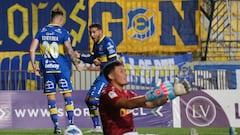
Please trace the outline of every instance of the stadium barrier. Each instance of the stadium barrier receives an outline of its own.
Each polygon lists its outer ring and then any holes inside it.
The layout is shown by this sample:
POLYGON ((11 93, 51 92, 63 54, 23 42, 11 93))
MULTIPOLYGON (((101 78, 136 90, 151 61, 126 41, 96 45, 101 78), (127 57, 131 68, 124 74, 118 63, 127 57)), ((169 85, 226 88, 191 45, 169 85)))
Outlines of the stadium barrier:
MULTIPOLYGON (((230 89, 237 89, 237 70, 219 69, 214 70, 208 69, 210 70, 187 70, 182 73, 180 73, 174 70, 143 70, 139 71, 135 70, 128 70, 128 85, 125 87, 129 89, 147 90, 152 88, 156 84, 159 79, 165 80, 169 80, 173 83, 174 78, 178 76, 182 79, 188 79, 191 83, 194 90, 215 89, 223 90, 230 89)), ((39 90, 43 90, 43 78, 35 75, 32 71, 18 71, 12 70, 10 71, 0 71, 0 90, 24 90, 28 91, 39 90)), ((73 70, 72 74, 72 78, 73 86, 75 90, 88 90, 93 82, 99 74, 99 71, 92 71, 84 70, 80 72, 73 70)))

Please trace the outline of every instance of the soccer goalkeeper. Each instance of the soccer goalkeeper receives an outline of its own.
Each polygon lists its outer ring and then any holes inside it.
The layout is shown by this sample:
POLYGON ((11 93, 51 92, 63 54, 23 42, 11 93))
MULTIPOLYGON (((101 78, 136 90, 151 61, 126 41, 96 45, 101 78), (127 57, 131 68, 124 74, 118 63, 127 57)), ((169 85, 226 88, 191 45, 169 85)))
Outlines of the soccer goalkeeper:
POLYGON ((105 76, 109 83, 101 93, 100 97, 100 101, 99 108, 104 135, 139 135, 135 130, 132 111, 130 109, 141 107, 152 108, 163 105, 165 103, 169 100, 172 100, 178 96, 188 93, 190 86, 188 82, 184 81, 183 83, 179 83, 177 78, 173 86, 170 82, 164 82, 155 87, 151 90, 148 91, 145 95, 137 96, 133 91, 122 88, 127 84, 127 75, 124 66, 120 61, 114 61, 109 63, 104 67, 103 72, 104 76, 105 76))

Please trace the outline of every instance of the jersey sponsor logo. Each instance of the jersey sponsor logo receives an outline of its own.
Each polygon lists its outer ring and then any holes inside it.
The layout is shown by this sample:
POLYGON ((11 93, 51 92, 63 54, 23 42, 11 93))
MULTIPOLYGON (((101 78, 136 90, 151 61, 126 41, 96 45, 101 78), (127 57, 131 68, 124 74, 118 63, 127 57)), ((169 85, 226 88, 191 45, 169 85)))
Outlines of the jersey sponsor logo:
POLYGON ((51 35, 55 35, 55 33, 53 32, 46 32, 46 35, 50 36, 51 35))
POLYGON ((128 21, 127 32, 130 37, 137 39, 142 41, 154 35, 155 31, 154 17, 154 13, 153 10, 142 8, 136 8, 138 9, 131 10, 129 11, 127 15, 128 15, 128 21))
POLYGON ((120 111, 120 116, 123 117, 127 116, 129 114, 133 113, 133 111, 134 110, 130 109, 121 108, 120 111))
POLYGON ((45 64, 45 68, 52 68, 59 69, 59 64, 55 64, 49 63, 51 64, 45 64))
POLYGON ((109 52, 109 54, 113 54, 116 53, 115 48, 113 44, 109 42, 108 45, 107 49, 109 52))
POLYGON ((108 96, 112 99, 116 97, 117 97, 117 95, 115 91, 110 91, 108 94, 108 96))
POLYGON ((114 45, 112 43, 108 42, 108 47, 107 48, 108 50, 113 49, 114 49, 114 45))

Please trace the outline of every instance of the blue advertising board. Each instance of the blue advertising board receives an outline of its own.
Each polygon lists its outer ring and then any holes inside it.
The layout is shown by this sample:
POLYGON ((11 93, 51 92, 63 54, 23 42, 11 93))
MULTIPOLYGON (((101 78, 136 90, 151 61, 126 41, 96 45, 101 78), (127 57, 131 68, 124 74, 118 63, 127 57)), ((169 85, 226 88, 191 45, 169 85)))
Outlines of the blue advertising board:
POLYGON ((192 81, 196 84, 193 86, 199 89, 236 89, 237 87, 236 69, 240 69, 240 65, 238 64, 198 64, 200 65, 196 64, 194 66, 195 73, 194 71, 194 81, 192 81))

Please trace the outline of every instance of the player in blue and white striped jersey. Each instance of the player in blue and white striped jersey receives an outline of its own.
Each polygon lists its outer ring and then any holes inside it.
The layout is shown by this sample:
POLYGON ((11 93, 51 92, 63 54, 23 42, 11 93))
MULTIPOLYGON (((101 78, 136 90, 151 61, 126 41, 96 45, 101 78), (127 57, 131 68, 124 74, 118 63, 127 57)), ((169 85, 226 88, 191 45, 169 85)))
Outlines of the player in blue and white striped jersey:
POLYGON ((30 49, 30 57, 32 65, 36 75, 42 75, 44 80, 44 92, 47 97, 48 101, 48 106, 51 118, 54 125, 54 134, 61 134, 61 130, 59 126, 58 119, 58 113, 56 103, 56 88, 58 84, 59 92, 63 94, 65 102, 65 107, 68 117, 69 125, 74 125, 73 118, 73 114, 74 106, 72 98, 72 84, 70 79, 72 70, 71 61, 79 72, 82 68, 73 50, 71 45, 71 41, 69 32, 62 27, 63 21, 64 21, 63 12, 58 9, 51 12, 51 22, 40 30, 37 33, 31 44, 30 49), (41 58, 38 66, 35 60, 35 56, 38 46, 40 46, 40 50, 41 58))
POLYGON ((100 126, 98 110, 100 93, 101 91, 108 83, 101 71, 106 64, 117 59, 116 45, 115 44, 112 40, 112 39, 108 37, 103 34, 102 26, 99 24, 91 24, 89 27, 89 32, 90 36, 94 42, 93 48, 90 56, 85 55, 83 54, 79 54, 79 59, 86 63, 90 63, 90 64, 94 63, 96 66, 100 66, 100 74, 96 79, 90 88, 86 96, 86 97, 85 101, 89 109, 90 115, 92 119, 94 128, 89 131, 90 132, 101 132, 101 126, 100 126))

